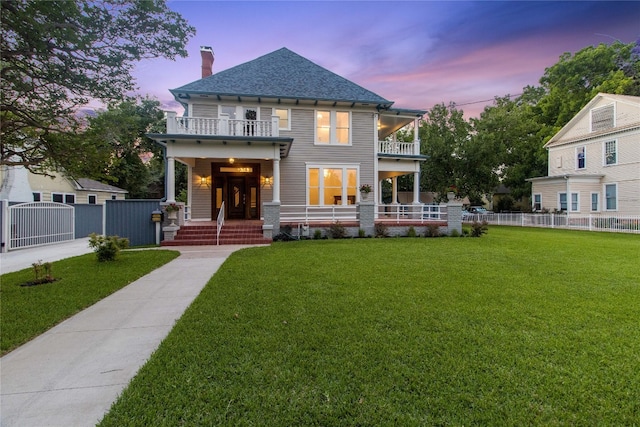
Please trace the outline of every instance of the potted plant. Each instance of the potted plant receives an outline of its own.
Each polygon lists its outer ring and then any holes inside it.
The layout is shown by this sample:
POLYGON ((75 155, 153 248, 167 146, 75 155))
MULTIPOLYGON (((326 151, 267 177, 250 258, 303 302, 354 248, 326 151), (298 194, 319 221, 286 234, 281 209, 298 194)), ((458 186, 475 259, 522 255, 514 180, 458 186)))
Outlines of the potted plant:
POLYGON ((373 192, 372 191, 372 189, 371 185, 367 184, 362 184, 359 188, 359 189, 361 196, 361 200, 368 200, 369 193, 373 192))
POLYGON ((174 202, 168 204, 164 206, 164 210, 167 212, 168 216, 169 219, 172 220, 170 225, 175 225, 175 223, 173 220, 177 219, 177 212, 181 210, 181 206, 174 202))

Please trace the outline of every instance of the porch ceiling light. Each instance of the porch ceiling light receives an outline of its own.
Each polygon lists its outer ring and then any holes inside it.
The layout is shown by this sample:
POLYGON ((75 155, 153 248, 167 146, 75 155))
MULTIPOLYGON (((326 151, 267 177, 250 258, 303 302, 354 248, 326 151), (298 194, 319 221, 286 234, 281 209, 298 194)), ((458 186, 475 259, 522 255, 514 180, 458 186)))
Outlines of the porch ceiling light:
POLYGON ((229 158, 229 162, 230 164, 234 164, 235 160, 234 158, 229 158))

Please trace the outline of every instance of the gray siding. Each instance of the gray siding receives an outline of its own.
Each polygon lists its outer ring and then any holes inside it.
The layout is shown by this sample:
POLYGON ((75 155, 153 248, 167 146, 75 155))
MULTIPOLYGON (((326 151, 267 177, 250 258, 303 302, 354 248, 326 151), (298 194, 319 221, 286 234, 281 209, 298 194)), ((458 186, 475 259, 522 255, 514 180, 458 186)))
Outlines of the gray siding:
POLYGON ((131 246, 148 245, 155 244, 155 224, 151 220, 151 213, 156 210, 160 210, 160 205, 158 200, 111 200, 106 202, 106 235, 115 235, 128 238, 131 246))
POLYGON ((281 199, 283 204, 301 205, 306 203, 306 166, 309 161, 315 164, 349 164, 360 165, 360 183, 375 184, 376 180, 374 176, 375 142, 373 113, 369 111, 352 111, 351 120, 352 144, 348 146, 330 145, 314 145, 314 119, 315 109, 292 109, 291 114, 292 128, 290 132, 281 132, 281 136, 290 136, 294 138, 289 157, 281 161, 281 199))

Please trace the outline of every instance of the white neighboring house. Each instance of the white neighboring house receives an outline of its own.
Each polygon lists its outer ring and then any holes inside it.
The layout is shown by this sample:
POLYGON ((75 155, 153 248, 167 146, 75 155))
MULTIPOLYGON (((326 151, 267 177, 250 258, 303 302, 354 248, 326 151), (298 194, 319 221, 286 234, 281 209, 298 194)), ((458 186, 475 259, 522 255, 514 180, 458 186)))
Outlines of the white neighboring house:
POLYGON ((548 151, 548 176, 528 179, 532 184, 532 206, 534 211, 561 211, 570 214, 597 214, 640 215, 640 97, 599 93, 568 123, 548 141, 545 147, 548 151))
POLYGON ((1 166, 0 171, 0 199, 5 199, 11 202, 20 202, 20 203, 37 201, 46 202, 55 202, 71 204, 102 204, 107 200, 123 200, 128 192, 123 189, 86 178, 82 178, 75 180, 65 177, 61 174, 55 172, 52 177, 34 174, 22 167, 1 166))

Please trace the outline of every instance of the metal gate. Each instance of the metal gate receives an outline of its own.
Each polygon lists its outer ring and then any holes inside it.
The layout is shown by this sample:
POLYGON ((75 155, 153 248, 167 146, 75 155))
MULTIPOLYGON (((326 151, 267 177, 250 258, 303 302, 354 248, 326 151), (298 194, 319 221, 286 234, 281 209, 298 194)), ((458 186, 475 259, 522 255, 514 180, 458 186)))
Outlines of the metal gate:
POLYGON ((46 202, 33 202, 14 205, 9 207, 9 250, 74 240, 75 236, 74 227, 74 207, 62 203, 46 202))

